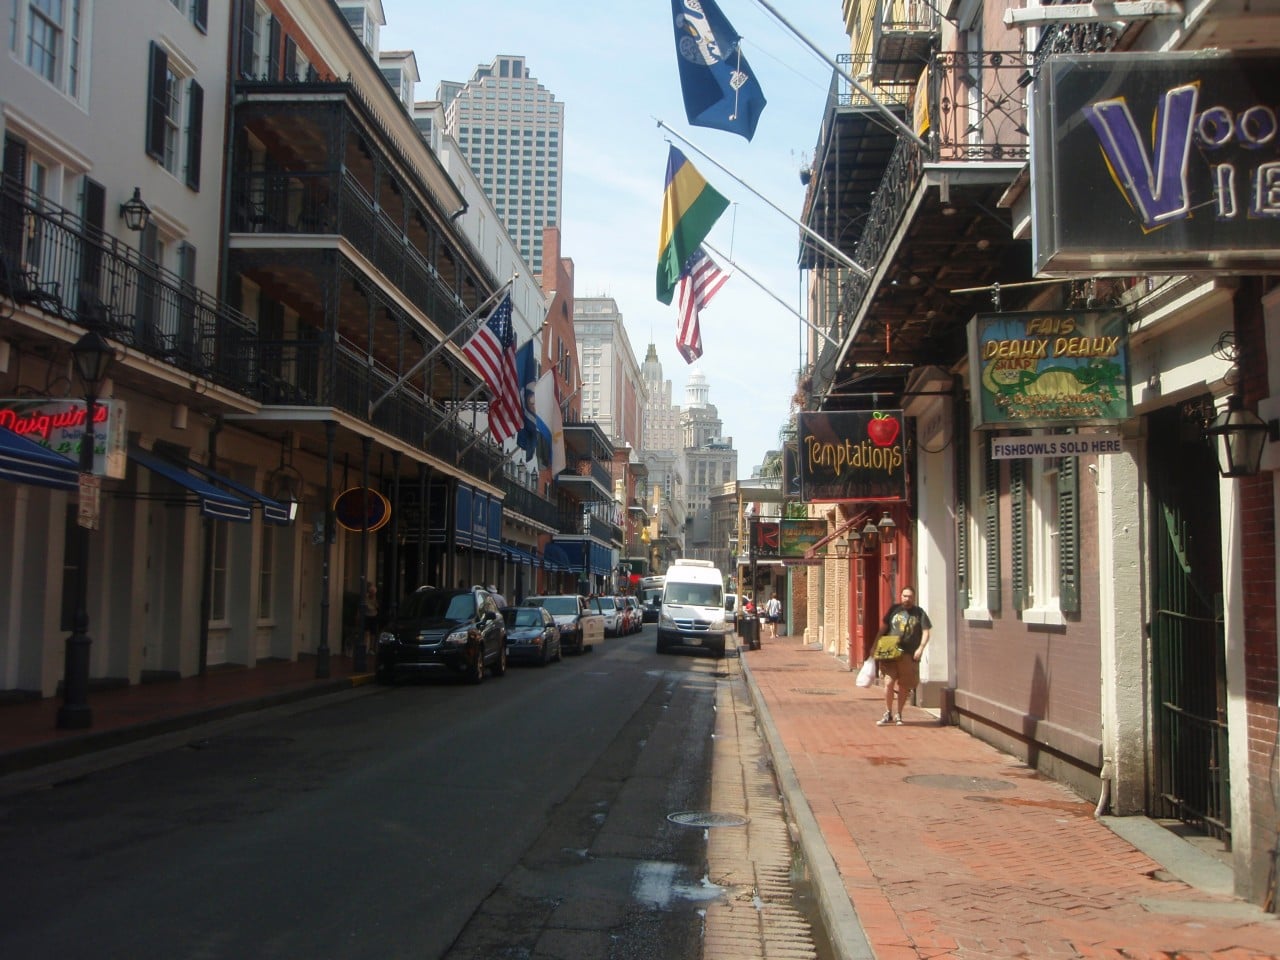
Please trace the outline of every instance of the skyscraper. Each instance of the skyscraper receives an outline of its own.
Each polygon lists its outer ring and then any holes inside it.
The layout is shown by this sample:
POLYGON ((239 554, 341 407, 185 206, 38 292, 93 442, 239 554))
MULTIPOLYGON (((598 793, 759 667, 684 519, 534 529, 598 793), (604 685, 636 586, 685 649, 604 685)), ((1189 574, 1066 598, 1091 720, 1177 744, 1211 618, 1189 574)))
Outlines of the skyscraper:
POLYGON ((446 130, 456 140, 523 257, 536 275, 543 272, 542 239, 544 226, 561 226, 564 116, 562 103, 529 73, 523 56, 499 55, 489 66, 478 66, 469 82, 443 81, 438 87, 437 98, 443 106, 446 130))

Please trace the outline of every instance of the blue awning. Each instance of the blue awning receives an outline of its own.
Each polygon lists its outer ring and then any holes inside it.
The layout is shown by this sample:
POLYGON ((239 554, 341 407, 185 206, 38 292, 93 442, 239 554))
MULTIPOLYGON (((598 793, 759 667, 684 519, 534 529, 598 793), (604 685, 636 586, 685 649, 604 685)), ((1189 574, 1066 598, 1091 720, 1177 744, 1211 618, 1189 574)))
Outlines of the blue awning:
POLYGON ((553 542, 548 544, 545 548, 543 554, 544 567, 553 572, 562 572, 571 570, 568 557, 563 548, 553 542))
POLYGON ((0 478, 14 482, 67 490, 78 490, 78 464, 69 458, 48 449, 6 428, 0 428, 0 478))
POLYGON ((183 487, 197 497, 202 515, 212 518, 238 522, 249 522, 252 518, 252 503, 218 489, 177 464, 135 447, 130 447, 128 453, 130 458, 155 473, 183 487))
POLYGON ((291 521, 289 505, 269 497, 251 488, 193 461, 189 461, 184 465, 210 480, 246 498, 257 502, 261 505, 265 522, 281 525, 289 525, 291 521))

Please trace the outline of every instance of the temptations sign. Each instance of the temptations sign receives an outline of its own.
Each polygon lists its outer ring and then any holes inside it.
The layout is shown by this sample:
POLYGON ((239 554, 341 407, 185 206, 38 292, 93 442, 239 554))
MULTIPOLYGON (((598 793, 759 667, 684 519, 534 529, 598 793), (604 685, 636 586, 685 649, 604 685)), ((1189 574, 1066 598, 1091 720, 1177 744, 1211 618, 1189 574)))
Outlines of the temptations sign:
POLYGON ((904 500, 906 495, 906 460, 904 418, 901 410, 877 411, 808 412, 798 414, 797 444, 801 499, 805 503, 856 500, 904 500))
POLYGON ((1033 151, 1031 157, 1033 264, 1038 276, 1129 274, 1172 271, 1179 266, 1210 273, 1273 272, 1280 263, 1280 134, 1275 90, 1280 89, 1280 59, 1201 50, 1193 53, 1120 53, 1050 56, 1038 74, 1031 118, 1033 151))

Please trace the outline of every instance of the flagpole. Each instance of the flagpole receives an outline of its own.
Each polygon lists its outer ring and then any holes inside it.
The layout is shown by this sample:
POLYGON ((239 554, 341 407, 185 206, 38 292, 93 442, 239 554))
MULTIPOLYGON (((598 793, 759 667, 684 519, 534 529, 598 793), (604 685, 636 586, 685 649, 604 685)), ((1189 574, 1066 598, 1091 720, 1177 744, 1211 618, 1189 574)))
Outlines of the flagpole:
POLYGON ((877 109, 886 116, 901 133, 927 151, 929 145, 899 117, 837 63, 796 28, 766 0, 756 0, 757 3, 771 14, 784 26, 838 73, 848 82, 877 109))
POLYGON ((822 329, 811 322, 770 290, 737 263, 719 251, 708 242, 704 240, 702 246, 729 264, 736 270, 741 271, 743 275, 760 289, 771 297, 779 304, 789 311, 803 324, 807 326, 833 346, 839 348, 842 344, 833 338, 822 329))
POLYGON ((442 337, 441 341, 419 360, 404 374, 380 397, 370 402, 368 409, 368 418, 372 418, 373 412, 408 380, 417 374, 420 369, 451 342, 452 338, 461 330, 466 330, 483 311, 497 298, 512 287, 519 275, 516 271, 509 280, 491 294, 478 306, 453 330, 442 337))
POLYGON ((779 207, 686 138, 665 124, 662 120, 654 118, 658 126, 672 135, 740 184, 804 232, 842 263, 865 279, 870 279, 871 273, 853 260, 824 238, 800 221, 792 217, 779 207))
POLYGON ((480 383, 464 398, 451 406, 448 410, 447 415, 434 427, 429 431, 423 439, 424 444, 441 429, 449 424, 463 407, 485 388, 485 384, 480 383))

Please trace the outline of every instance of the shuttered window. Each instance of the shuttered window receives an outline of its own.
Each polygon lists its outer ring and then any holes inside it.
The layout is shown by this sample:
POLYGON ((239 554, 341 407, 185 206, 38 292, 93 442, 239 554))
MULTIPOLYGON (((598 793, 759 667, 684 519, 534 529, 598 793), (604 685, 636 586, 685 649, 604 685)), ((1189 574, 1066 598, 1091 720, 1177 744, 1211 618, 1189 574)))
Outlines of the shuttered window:
POLYGON ((989 444, 984 441, 984 477, 985 481, 983 498, 984 514, 983 523, 985 544, 987 610, 996 614, 1001 608, 1000 550, 999 494, 999 462, 991 457, 989 444))
POLYGON ((166 51, 153 40, 150 45, 149 80, 147 99, 147 120, 145 150, 148 155, 163 164, 165 157, 166 122, 168 107, 167 81, 168 71, 168 59, 166 51))
POLYGON ((1060 609, 1065 613, 1080 613, 1080 547, 1079 524, 1079 461, 1075 458, 1064 458, 1061 462, 1058 474, 1058 533, 1059 597, 1060 609))
POLYGON ((971 437, 960 427, 967 422, 967 415, 962 408, 956 412, 957 423, 954 428, 957 435, 963 437, 963 441, 955 444, 956 458, 955 462, 956 478, 956 538, 955 542, 956 558, 956 580, 957 596, 963 609, 970 607, 970 547, 969 524, 970 520, 969 499, 971 485, 969 475, 971 437))
POLYGON ((1026 460, 1015 459, 1010 461, 1011 550, 1011 583, 1013 608, 1016 613, 1022 611, 1028 604, 1028 577, 1029 569, 1028 544, 1026 460))
POLYGON ((185 183, 194 190, 198 190, 200 185, 202 137, 203 103, 203 89, 197 81, 192 79, 189 84, 188 112, 185 150, 186 148, 185 183))

